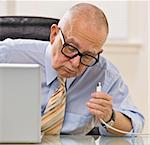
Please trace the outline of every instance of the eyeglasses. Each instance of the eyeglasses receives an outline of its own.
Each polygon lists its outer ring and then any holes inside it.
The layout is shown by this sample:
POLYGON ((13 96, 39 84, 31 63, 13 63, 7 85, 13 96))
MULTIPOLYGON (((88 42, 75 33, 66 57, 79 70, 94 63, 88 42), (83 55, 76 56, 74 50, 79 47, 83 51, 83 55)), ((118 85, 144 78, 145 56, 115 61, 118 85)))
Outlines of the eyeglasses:
POLYGON ((69 58, 70 59, 72 59, 79 55, 80 57, 80 63, 88 67, 94 66, 99 60, 99 54, 103 51, 100 51, 97 55, 97 57, 95 57, 91 55, 86 53, 87 52, 81 53, 80 53, 78 49, 75 47, 71 45, 66 43, 65 40, 64 36, 61 29, 59 27, 60 32, 60 36, 62 43, 63 46, 61 50, 62 54, 69 58))

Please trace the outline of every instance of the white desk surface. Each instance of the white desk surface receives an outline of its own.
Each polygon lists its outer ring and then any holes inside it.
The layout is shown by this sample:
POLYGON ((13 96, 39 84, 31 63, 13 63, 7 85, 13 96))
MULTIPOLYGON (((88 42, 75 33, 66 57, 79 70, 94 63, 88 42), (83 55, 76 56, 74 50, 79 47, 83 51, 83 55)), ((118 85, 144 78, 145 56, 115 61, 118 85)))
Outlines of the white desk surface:
MULTIPOLYGON (((25 144, 28 145, 150 145, 150 135, 141 135, 137 137, 108 137, 96 136, 92 136, 74 135, 63 135, 59 136, 44 136, 41 143, 37 144, 25 144)), ((12 144, 15 145, 26 145, 24 144, 12 144)), ((0 144, 1 145, 12 145, 10 144, 0 144)))
POLYGON ((66 135, 62 135, 60 136, 45 136, 43 139, 42 144, 57 145, 150 145, 150 135, 140 135, 136 137, 110 137, 94 136, 76 136, 66 135))

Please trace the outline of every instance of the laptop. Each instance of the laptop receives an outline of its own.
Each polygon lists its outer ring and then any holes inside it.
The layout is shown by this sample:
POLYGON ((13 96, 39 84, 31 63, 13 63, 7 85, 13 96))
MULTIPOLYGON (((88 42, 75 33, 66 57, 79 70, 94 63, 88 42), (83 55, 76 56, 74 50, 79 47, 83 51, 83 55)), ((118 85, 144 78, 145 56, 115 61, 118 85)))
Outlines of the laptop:
POLYGON ((40 102, 41 94, 40 87, 41 89, 40 82, 40 66, 37 64, 2 64, 1 62, 0 67, 0 143, 37 143, 41 142, 41 119, 40 102))

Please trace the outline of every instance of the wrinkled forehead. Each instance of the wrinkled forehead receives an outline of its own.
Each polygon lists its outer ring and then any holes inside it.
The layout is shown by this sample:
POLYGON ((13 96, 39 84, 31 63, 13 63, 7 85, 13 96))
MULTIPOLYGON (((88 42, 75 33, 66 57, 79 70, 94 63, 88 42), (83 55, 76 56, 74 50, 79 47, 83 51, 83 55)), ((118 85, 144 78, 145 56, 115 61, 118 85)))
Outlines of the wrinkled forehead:
POLYGON ((93 24, 90 25, 84 22, 80 21, 72 21, 74 22, 70 22, 64 30, 65 35, 75 37, 77 40, 78 38, 84 42, 84 41, 88 44, 94 47, 102 47, 103 44, 107 36, 105 28, 103 27, 99 29, 94 27, 96 26, 93 24))

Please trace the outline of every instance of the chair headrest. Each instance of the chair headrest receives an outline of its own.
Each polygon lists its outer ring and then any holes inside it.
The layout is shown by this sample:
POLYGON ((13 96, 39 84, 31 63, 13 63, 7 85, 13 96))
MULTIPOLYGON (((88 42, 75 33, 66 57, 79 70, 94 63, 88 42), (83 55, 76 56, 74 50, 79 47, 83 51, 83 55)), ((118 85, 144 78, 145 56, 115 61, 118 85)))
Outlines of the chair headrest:
POLYGON ((11 38, 15 39, 19 38, 28 39, 33 39, 40 40, 49 41, 50 28, 52 24, 58 24, 59 20, 59 19, 52 18, 40 17, 21 16, 1 16, 0 19, 0 40, 3 40, 7 38, 11 38))

